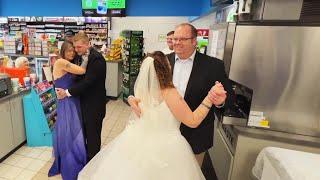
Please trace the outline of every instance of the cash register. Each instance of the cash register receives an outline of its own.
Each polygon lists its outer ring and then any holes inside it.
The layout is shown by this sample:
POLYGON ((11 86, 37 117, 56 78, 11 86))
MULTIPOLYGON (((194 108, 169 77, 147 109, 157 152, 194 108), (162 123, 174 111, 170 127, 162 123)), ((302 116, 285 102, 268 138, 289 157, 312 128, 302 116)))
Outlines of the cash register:
POLYGON ((10 95, 12 92, 12 88, 10 76, 9 78, 8 76, 4 74, 0 74, 0 98, 4 97, 5 96, 10 95))

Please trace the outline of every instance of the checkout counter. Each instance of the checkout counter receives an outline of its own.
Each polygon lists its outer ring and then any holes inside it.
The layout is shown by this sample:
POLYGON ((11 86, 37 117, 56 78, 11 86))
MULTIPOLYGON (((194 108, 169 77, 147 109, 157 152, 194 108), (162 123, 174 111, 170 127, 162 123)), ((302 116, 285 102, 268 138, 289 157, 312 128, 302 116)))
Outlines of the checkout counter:
POLYGON ((0 74, 0 125, 0 161, 4 159, 9 153, 17 148, 21 145, 26 141, 25 124, 24 119, 23 104, 22 100, 23 96, 27 94, 30 90, 13 91, 11 80, 9 77, 3 74, 0 74))
POLYGON ((0 122, 1 123, 0 130, 0 161, 2 161, 9 153, 18 148, 25 143, 26 139, 25 127, 23 107, 22 99, 24 95, 28 94, 30 90, 22 90, 24 91, 14 92, 9 95, 4 96, 0 98, 0 117, 1 115, 0 122))

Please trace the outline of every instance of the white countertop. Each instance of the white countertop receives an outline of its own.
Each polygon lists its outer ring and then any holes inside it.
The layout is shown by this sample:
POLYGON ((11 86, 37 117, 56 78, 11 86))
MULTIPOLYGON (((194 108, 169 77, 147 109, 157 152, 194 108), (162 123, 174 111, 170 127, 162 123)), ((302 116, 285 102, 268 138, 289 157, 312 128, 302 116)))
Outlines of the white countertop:
POLYGON ((259 154, 256 161, 255 165, 252 170, 253 175, 257 178, 261 180, 265 180, 270 179, 275 180, 279 179, 280 180, 320 180, 320 154, 317 154, 305 152, 286 149, 273 147, 267 147, 262 150, 259 154))

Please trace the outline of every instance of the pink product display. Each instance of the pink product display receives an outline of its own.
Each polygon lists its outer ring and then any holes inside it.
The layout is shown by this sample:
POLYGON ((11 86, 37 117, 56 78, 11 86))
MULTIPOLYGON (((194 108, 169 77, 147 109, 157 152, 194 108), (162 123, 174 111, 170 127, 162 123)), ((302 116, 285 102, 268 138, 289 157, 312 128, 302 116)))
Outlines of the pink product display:
POLYGON ((40 82, 35 85, 34 88, 38 94, 39 93, 40 93, 47 90, 48 89, 52 87, 52 85, 47 81, 42 81, 44 82, 40 82))

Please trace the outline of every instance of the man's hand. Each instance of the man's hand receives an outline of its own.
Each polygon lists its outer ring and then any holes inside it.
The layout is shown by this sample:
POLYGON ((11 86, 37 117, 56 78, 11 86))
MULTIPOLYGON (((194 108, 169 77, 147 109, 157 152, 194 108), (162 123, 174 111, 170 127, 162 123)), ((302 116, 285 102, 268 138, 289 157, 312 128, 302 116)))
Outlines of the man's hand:
POLYGON ((224 89, 223 85, 220 82, 216 81, 214 86, 213 86, 209 92, 208 96, 211 102, 216 106, 221 106, 225 101, 227 96, 226 93, 227 93, 224 89))
POLYGON ((128 98, 128 102, 130 106, 132 111, 139 117, 140 117, 141 113, 141 108, 139 106, 140 99, 137 98, 133 96, 129 96, 128 98))
POLYGON ((58 99, 65 99, 63 98, 67 97, 67 95, 64 89, 60 88, 55 88, 56 94, 58 99))

